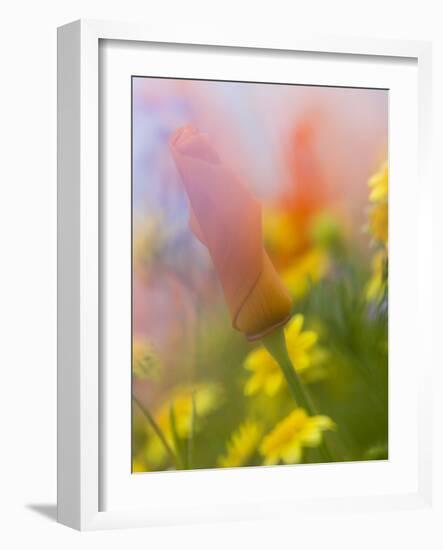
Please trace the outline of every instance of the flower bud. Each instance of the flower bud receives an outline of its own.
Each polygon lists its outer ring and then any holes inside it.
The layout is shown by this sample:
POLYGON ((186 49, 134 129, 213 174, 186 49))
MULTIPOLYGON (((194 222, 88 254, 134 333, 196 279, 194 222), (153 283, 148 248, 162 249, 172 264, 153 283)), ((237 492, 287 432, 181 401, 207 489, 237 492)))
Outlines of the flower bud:
POLYGON ((170 140, 171 151, 190 203, 190 226, 194 234, 207 247, 222 286, 226 302, 230 310, 233 327, 241 331, 251 340, 259 339, 288 321, 291 310, 291 298, 279 277, 263 246, 261 211, 261 205, 244 183, 237 178, 222 161, 207 137, 189 125, 175 131, 170 140))

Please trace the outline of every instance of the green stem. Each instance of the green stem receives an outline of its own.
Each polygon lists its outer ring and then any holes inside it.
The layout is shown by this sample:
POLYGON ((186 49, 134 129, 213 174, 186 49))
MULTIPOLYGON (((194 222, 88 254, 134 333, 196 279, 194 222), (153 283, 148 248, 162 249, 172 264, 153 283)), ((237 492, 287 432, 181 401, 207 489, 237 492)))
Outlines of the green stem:
POLYGON ((295 370, 290 359, 287 351, 284 333, 284 329, 278 329, 261 340, 268 351, 277 362, 282 370, 289 387, 291 393, 297 406, 304 408, 310 416, 317 414, 316 410, 298 374, 295 370))
MULTIPOLYGON (((306 410, 309 416, 314 416, 318 414, 309 394, 293 365, 287 351, 286 342, 283 328, 279 328, 262 339, 263 344, 279 365, 285 377, 291 394, 297 407, 301 407, 306 410)), ((320 448, 324 459, 328 461, 334 461, 327 445, 323 438, 320 448)))
POLYGON ((175 467, 178 468, 177 459, 172 449, 168 443, 162 431, 150 413, 141 403, 134 395, 133 400, 139 408, 162 443, 167 453, 175 467))

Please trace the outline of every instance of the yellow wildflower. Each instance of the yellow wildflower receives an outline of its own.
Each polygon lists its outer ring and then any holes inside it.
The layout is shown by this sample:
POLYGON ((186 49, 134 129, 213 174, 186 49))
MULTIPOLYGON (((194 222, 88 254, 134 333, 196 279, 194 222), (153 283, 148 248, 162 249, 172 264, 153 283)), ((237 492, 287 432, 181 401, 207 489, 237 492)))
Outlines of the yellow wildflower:
POLYGON ((388 197, 388 165, 386 161, 381 167, 379 171, 372 176, 369 180, 368 184, 371 190, 369 198, 371 202, 376 202, 387 201, 388 197))
POLYGON ((311 286, 315 284, 325 276, 327 272, 329 263, 327 253, 323 250, 317 247, 312 247, 301 255, 297 257, 294 261, 282 274, 282 279, 295 299, 302 299, 307 293, 311 286))
POLYGON ((388 239, 388 167, 387 163, 384 163, 379 171, 373 176, 369 180, 368 184, 371 189, 369 199, 372 204, 369 214, 369 228, 375 239, 387 245, 388 239))
MULTIPOLYGON (((264 346, 260 346, 249 353, 246 358, 243 366, 252 373, 245 386, 244 391, 245 395, 253 395, 262 390, 269 396, 274 396, 282 386, 284 382, 284 376, 278 364, 265 348, 264 346)), ((304 320, 303 314, 296 314, 287 325, 285 329, 285 335, 288 352, 295 369, 301 373, 307 369, 313 364, 312 357, 313 348, 317 341, 317 334, 312 331, 302 331, 304 320)))
POLYGON ((365 293, 367 301, 375 301, 379 302, 385 294, 387 282, 387 254, 384 249, 378 251, 374 256, 372 260, 372 276, 367 284, 365 293))
POLYGON ((247 463, 255 451, 261 438, 262 432, 260 426, 255 422, 251 420, 247 420, 239 426, 239 427, 232 435, 230 440, 227 445, 227 451, 225 455, 219 458, 218 463, 219 467, 238 467, 247 463))
POLYGON ((277 464, 281 461, 287 464, 295 463, 299 463, 302 458, 303 447, 315 447, 321 444, 323 431, 333 429, 335 426, 332 420, 327 416, 319 415, 309 417, 304 409, 296 409, 284 419, 264 438, 260 448, 260 452, 264 457, 264 464, 267 465, 277 464))
MULTIPOLYGON (((207 383, 209 384, 202 384, 185 386, 176 388, 162 404, 154 415, 156 422, 170 446, 174 447, 174 441, 170 419, 171 408, 173 408, 177 433, 178 437, 184 439, 189 436, 192 421, 193 407, 194 402, 194 411, 195 417, 200 421, 206 416, 213 412, 219 405, 221 401, 221 393, 218 385, 207 383)), ((158 437, 154 434, 149 439, 146 451, 149 461, 155 464, 161 463, 165 459, 166 455, 164 447, 158 437)), ((194 429, 198 429, 202 422, 198 422, 194 425, 194 429)))
POLYGON ((160 368, 160 362, 158 357, 152 347, 147 341, 135 339, 133 343, 132 358, 132 369, 134 377, 140 379, 157 378, 160 368))
POLYGON ((270 396, 276 395, 283 382, 283 376, 278 365, 272 357, 264 347, 260 346, 249 353, 245 360, 244 365, 247 370, 253 371, 245 386, 244 391, 245 395, 253 395, 262 390, 270 396))
POLYGON ((388 260, 387 256, 388 234, 388 168, 387 163, 384 163, 380 170, 369 181, 369 185, 371 192, 369 198, 372 204, 369 214, 369 229, 374 238, 380 243, 382 243, 383 248, 375 253, 372 260, 372 275, 366 286, 365 293, 367 301, 381 301, 386 293, 387 283, 387 264, 388 260))
POLYGON ((370 211, 369 216, 369 227, 372 234, 374 238, 383 243, 387 243, 388 239, 388 204, 385 202, 374 204, 370 211))

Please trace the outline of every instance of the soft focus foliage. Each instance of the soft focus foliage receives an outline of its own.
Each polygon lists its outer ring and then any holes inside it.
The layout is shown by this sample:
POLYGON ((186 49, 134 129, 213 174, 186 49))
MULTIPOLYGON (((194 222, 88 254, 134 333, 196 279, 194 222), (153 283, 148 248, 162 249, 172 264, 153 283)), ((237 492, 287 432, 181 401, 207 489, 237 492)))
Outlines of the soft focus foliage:
MULTIPOLYGON (((132 472, 324 462, 321 446, 326 441, 333 461, 383 460, 388 457, 388 218, 387 93, 383 91, 135 78, 133 124, 133 331, 132 356, 133 391, 132 472), (293 306, 285 330, 288 352, 294 367, 308 390, 319 414, 308 414, 302 407, 295 407, 282 371, 260 341, 250 342, 232 326, 237 320, 232 309, 241 309, 249 295, 248 288, 227 307, 225 297, 238 288, 234 275, 223 272, 226 252, 236 250, 236 264, 247 265, 245 258, 256 258, 247 247, 251 223, 239 216, 237 193, 214 201, 210 210, 198 212, 206 228, 206 238, 196 227, 197 218, 170 149, 169 140, 176 130, 189 122, 208 136, 223 164, 223 181, 232 174, 246 185, 241 199, 249 204, 253 195, 261 205, 261 223, 254 213, 254 227, 261 227, 260 239, 251 240, 266 256, 292 296, 293 306), (211 228, 214 220, 226 226, 214 233, 211 228), (230 211, 236 211, 236 224, 229 225, 230 211), (222 247, 224 235, 229 235, 230 247, 222 247)), ((207 164, 198 167, 198 173, 212 173, 207 164)), ((257 309, 252 308, 247 323, 255 320, 257 309)), ((255 284, 256 270, 251 271, 250 278, 255 284)))

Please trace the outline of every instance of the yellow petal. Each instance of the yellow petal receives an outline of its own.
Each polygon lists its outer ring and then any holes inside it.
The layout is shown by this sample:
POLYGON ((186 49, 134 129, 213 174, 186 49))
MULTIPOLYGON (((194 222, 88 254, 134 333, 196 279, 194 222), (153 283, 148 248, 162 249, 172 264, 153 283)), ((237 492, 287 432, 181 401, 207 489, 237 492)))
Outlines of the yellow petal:
POLYGON ((302 314, 297 314, 292 317, 292 318, 288 324, 287 328, 285 330, 287 338, 291 339, 297 336, 300 332, 302 328, 304 322, 304 318, 302 314))
POLYGON ((297 345, 298 349, 302 350, 306 350, 310 348, 317 342, 318 338, 318 337, 316 333, 312 331, 306 331, 302 333, 298 337, 297 341, 297 345))
POLYGON ((321 442, 322 434, 321 430, 314 425, 311 424, 306 427, 300 435, 300 439, 303 445, 310 447, 314 447, 318 446, 321 442))
POLYGON ((244 388, 244 393, 246 396, 250 396, 256 394, 261 388, 263 384, 263 381, 261 376, 254 374, 247 381, 244 388))
POLYGON ((299 441, 295 441, 282 452, 282 457, 284 462, 288 464, 295 463, 299 463, 302 458, 302 448, 299 441))
POLYGON ((290 358, 295 370, 299 371, 308 368, 311 364, 311 360, 309 354, 303 351, 298 349, 296 346, 288 345, 288 351, 290 358))
POLYGON ((316 427, 322 430, 333 430, 336 426, 332 419, 330 417, 323 415, 315 415, 311 420, 315 423, 316 427))
POLYGON ((281 386, 283 382, 283 376, 280 371, 279 373, 278 370, 276 373, 269 375, 265 383, 265 390, 268 396, 272 397, 277 393, 281 386))
POLYGON ((265 348, 261 346, 250 352, 245 359, 244 366, 246 369, 251 371, 260 370, 263 365, 267 366, 267 367, 271 369, 275 362, 265 348))

